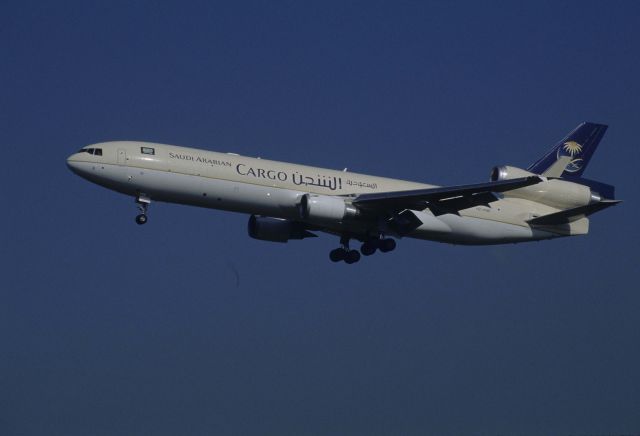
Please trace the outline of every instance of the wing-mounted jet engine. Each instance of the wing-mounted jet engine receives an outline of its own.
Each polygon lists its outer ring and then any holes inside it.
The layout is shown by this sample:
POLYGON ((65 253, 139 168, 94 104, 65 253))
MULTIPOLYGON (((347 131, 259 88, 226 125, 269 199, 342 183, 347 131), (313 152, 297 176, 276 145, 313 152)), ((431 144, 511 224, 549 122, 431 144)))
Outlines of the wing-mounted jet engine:
POLYGON ((351 204, 347 202, 344 198, 324 195, 306 194, 301 197, 299 206, 300 216, 302 220, 315 224, 325 224, 328 222, 340 222, 350 218, 355 218, 359 213, 358 209, 351 204))
POLYGON ((255 239, 273 242, 278 242, 285 243, 293 239, 298 240, 318 236, 306 229, 303 223, 280 218, 251 215, 248 224, 248 230, 249 236, 255 239))

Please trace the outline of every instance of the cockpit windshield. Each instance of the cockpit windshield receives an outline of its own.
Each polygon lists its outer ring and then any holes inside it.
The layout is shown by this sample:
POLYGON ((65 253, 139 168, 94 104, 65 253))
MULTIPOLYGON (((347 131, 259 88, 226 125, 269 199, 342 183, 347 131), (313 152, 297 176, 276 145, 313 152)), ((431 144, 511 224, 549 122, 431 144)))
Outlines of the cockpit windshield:
POLYGON ((83 148, 79 150, 78 153, 85 153, 85 152, 92 155, 102 156, 103 155, 102 150, 101 148, 83 148))

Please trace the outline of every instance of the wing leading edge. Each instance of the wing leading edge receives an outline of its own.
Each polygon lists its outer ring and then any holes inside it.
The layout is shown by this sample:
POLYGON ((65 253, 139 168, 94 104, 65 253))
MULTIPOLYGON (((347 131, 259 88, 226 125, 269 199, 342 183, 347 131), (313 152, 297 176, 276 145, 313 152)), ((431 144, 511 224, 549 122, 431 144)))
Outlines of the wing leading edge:
POLYGON ((457 213, 461 210, 480 205, 487 205, 499 198, 493 193, 512 190, 536 184, 544 180, 536 175, 526 177, 493 182, 445 187, 429 188, 425 189, 364 194, 358 195, 352 203, 361 209, 371 211, 384 211, 393 213, 404 209, 423 210, 428 207, 436 216, 448 213, 457 213))

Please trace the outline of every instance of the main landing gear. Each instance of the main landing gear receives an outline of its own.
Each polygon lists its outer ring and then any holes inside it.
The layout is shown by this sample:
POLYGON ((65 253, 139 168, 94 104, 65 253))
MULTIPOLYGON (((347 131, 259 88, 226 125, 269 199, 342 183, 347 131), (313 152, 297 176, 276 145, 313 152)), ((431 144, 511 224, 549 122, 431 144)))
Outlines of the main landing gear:
POLYGON ((372 239, 365 241, 362 245, 360 250, 363 255, 368 256, 373 255, 377 249, 384 253, 392 251, 396 248, 396 243, 394 239, 390 238, 385 238, 381 237, 377 239, 372 239))
POLYGON ((381 234, 378 239, 372 239, 366 240, 361 246, 360 251, 349 249, 349 237, 345 236, 342 236, 340 242, 342 246, 331 251, 329 256, 331 261, 335 262, 344 261, 348 264, 352 264, 359 261, 361 257, 360 252, 365 256, 369 256, 375 253, 376 249, 384 253, 392 251, 396 248, 396 243, 394 239, 390 238, 384 238, 381 234))
POLYGON ((147 215, 148 207, 151 201, 150 198, 143 195, 139 195, 136 199, 137 206, 140 213, 136 216, 135 220, 138 225, 142 225, 146 223, 148 219, 147 215))
POLYGON ((352 264, 358 262, 360 259, 360 254, 357 250, 353 250, 349 248, 349 242, 350 238, 346 236, 342 236, 340 242, 342 247, 335 249, 330 252, 330 257, 331 261, 335 262, 344 261, 348 264, 352 264))

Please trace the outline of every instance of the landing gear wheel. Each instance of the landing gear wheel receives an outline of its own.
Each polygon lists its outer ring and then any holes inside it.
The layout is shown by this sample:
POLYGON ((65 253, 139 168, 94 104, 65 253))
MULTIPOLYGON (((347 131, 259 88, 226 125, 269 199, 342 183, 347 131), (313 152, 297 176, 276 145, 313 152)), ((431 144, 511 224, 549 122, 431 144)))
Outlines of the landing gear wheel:
POLYGON ((360 259, 360 253, 356 250, 350 250, 350 251, 346 253, 345 262, 345 263, 350 264, 357 263, 360 259))
POLYGON ((376 244, 371 241, 367 241, 362 244, 362 245, 360 250, 363 255, 368 256, 374 254, 377 248, 376 244))
POLYGON ((334 262, 338 262, 344 260, 347 254, 346 250, 342 248, 338 248, 331 251, 329 256, 331 261, 334 262))
POLYGON ((351 250, 349 247, 349 239, 350 239, 348 235, 342 235, 340 241, 341 247, 335 249, 330 252, 330 257, 331 261, 335 262, 344 261, 348 264, 352 264, 360 260, 360 253, 356 250, 351 250))
POLYGON ((350 265, 353 263, 355 263, 360 260, 360 253, 356 250, 352 250, 347 252, 347 254, 344 259, 345 263, 349 264, 350 265))
POLYGON ((388 252, 393 251, 396 247, 396 243, 394 239, 388 238, 380 241, 379 240, 380 247, 380 251, 385 253, 388 252))
POLYGON ((147 216, 144 214, 140 214, 138 215, 137 215, 135 220, 138 225, 142 225, 146 223, 147 221, 147 216))

